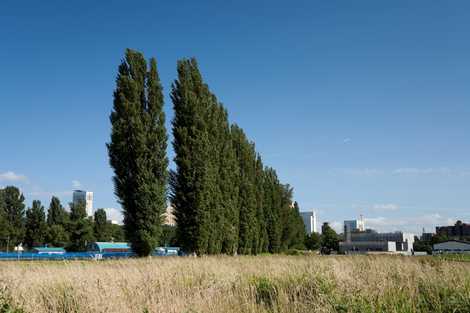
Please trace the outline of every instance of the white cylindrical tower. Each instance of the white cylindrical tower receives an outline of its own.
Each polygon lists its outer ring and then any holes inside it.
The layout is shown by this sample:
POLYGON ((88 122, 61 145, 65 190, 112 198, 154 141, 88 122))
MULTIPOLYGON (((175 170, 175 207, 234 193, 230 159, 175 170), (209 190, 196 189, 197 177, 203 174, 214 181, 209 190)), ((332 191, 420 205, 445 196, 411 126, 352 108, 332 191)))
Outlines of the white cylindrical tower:
POLYGON ((313 233, 317 233, 318 232, 317 227, 317 219, 316 212, 313 208, 312 212, 313 211, 311 223, 311 228, 313 233))

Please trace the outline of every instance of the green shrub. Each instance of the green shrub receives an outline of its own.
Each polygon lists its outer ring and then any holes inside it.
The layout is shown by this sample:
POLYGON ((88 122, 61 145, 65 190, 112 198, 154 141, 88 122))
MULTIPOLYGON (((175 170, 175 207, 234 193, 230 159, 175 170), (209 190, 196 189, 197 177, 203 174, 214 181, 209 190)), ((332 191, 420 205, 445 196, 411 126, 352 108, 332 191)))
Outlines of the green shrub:
POLYGON ((277 299, 278 291, 275 284, 271 280, 266 277, 259 277, 253 279, 253 285, 254 283, 256 302, 259 304, 264 305, 271 308, 277 303, 277 299))

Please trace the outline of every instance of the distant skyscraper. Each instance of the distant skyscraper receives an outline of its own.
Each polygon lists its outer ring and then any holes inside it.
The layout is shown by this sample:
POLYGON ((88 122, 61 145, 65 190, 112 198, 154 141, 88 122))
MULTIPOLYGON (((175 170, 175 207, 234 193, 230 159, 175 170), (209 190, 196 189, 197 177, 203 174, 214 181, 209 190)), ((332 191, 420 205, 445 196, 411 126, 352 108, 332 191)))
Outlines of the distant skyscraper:
POLYGON ((85 203, 85 207, 87 215, 88 216, 92 216, 93 214, 93 192, 86 191, 80 190, 75 190, 73 193, 73 204, 75 205, 81 202, 85 203))
POLYGON ((346 232, 346 230, 353 231, 365 231, 365 224, 363 220, 362 219, 360 220, 350 220, 344 221, 344 226, 346 232))
POLYGON ((313 233, 317 233, 318 232, 317 227, 317 220, 316 213, 313 209, 311 212, 300 212, 301 215, 304 223, 307 234, 309 235, 313 233))

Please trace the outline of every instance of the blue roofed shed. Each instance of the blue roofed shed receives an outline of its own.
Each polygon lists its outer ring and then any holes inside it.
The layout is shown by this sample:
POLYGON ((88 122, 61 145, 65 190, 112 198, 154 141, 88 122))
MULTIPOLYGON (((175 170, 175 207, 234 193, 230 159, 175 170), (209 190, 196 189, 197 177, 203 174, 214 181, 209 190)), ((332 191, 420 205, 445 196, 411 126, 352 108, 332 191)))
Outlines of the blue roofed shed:
POLYGON ((99 253, 114 252, 130 252, 132 251, 130 245, 126 242, 95 242, 88 245, 88 251, 99 252, 99 253))
POLYGON ((50 247, 35 247, 37 248, 33 248, 33 252, 40 254, 63 254, 67 251, 64 250, 64 248, 50 247))

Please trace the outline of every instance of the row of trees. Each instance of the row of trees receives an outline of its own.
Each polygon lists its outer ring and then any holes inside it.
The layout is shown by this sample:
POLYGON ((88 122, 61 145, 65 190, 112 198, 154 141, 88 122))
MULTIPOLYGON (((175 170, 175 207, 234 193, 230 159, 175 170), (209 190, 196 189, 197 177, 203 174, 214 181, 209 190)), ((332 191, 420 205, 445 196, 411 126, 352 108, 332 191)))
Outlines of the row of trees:
POLYGON ((265 166, 253 143, 247 137, 242 128, 229 122, 227 111, 204 82, 195 59, 179 61, 177 65, 178 78, 172 84, 171 97, 175 114, 172 125, 176 170, 168 173, 168 160, 166 155, 167 139, 163 109, 163 94, 154 58, 148 65, 142 53, 127 49, 124 59, 119 67, 114 96, 114 106, 110 118, 112 125, 111 141, 108 145, 110 163, 115 173, 114 180, 116 193, 124 210, 124 228, 134 250, 140 255, 148 255, 156 245, 162 232, 161 219, 165 206, 168 186, 177 223, 176 238, 185 251, 199 254, 254 254, 266 252, 280 252, 290 248, 303 246, 305 231, 297 203, 293 206, 293 190, 289 185, 281 183, 275 170, 265 166))
POLYGON ((87 243, 95 241, 124 240, 124 236, 121 226, 112 224, 107 220, 106 213, 103 209, 96 210, 93 218, 87 216, 84 204, 80 203, 76 205, 70 204, 70 212, 66 211, 57 197, 52 197, 47 212, 39 200, 33 200, 31 207, 26 208, 23 195, 17 187, 9 186, 0 190, 0 244, 2 248, 9 249, 20 244, 24 244, 28 248, 47 245, 57 247, 63 247, 71 251, 85 251, 87 243))

